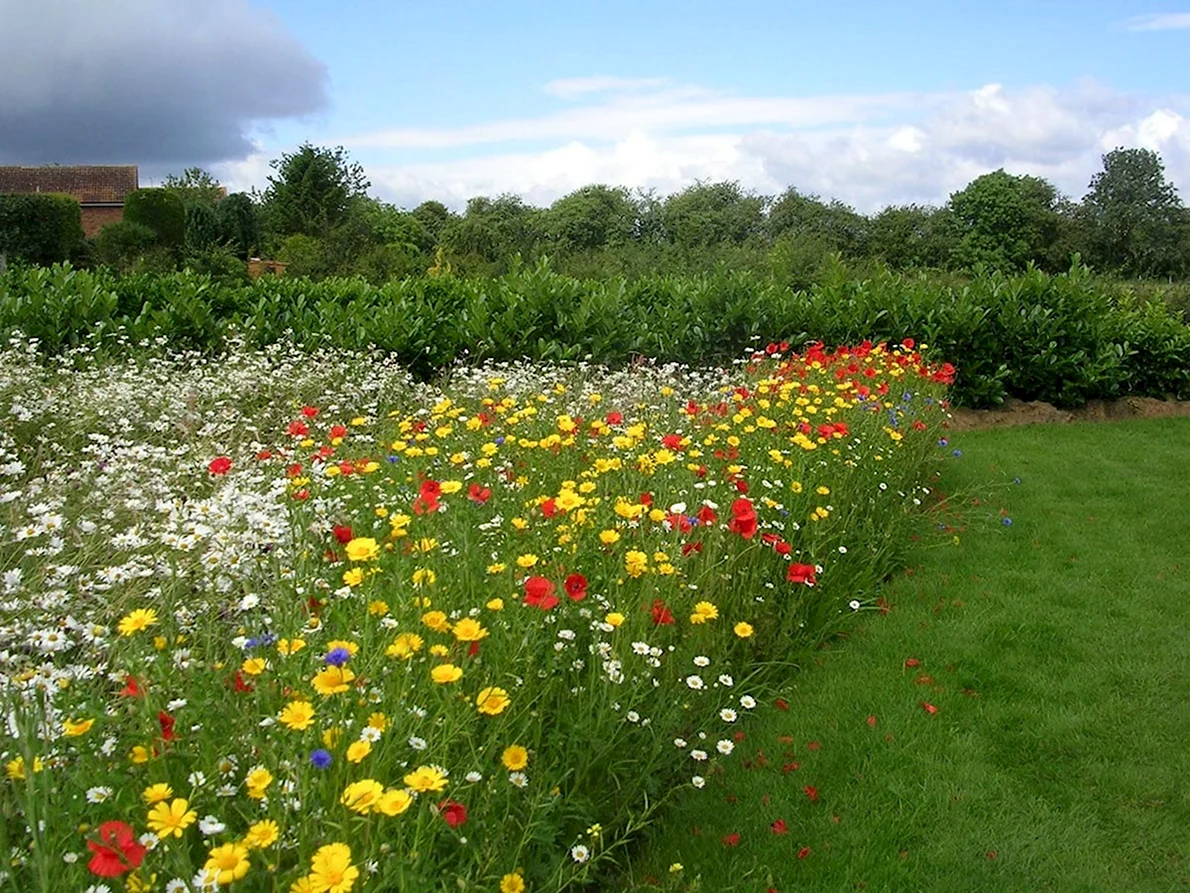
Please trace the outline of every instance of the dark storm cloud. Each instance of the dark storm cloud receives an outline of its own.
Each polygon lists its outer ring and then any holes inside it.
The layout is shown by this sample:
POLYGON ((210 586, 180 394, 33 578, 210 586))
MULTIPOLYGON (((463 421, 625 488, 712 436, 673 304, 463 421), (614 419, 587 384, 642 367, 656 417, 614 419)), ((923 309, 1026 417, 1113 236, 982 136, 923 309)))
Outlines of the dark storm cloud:
POLYGON ((74 163, 203 164, 243 158, 253 150, 245 131, 253 123, 317 112, 327 106, 325 67, 298 42, 274 14, 250 5, 248 0, 0 0, 0 164, 74 163))

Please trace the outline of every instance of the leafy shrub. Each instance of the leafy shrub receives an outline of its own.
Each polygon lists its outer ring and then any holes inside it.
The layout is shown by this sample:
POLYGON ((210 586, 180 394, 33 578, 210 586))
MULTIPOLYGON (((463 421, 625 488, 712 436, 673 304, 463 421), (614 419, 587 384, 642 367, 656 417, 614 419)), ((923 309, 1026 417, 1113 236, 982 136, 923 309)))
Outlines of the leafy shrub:
POLYGON ((79 202, 70 195, 42 194, 0 195, 0 252, 8 255, 10 259, 45 265, 65 261, 77 252, 84 239, 79 202))
POLYGON ((139 257, 156 243, 156 235, 153 230, 141 224, 126 219, 104 225, 95 238, 95 255, 98 262, 116 270, 123 271, 130 269, 139 257))
POLYGON ((140 224, 152 230, 158 243, 173 250, 180 250, 185 243, 186 215, 184 203, 174 192, 161 188, 142 188, 129 193, 125 201, 124 220, 140 224))

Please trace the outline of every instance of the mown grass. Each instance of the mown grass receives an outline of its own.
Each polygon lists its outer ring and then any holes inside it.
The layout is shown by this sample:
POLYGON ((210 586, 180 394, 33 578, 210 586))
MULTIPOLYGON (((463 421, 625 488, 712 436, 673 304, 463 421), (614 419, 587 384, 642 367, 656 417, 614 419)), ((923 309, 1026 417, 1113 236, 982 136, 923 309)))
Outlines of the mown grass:
POLYGON ((1190 573, 1190 419, 1023 428, 966 434, 953 438, 962 455, 949 464, 938 486, 954 494, 955 530, 937 530, 917 544, 913 567, 883 591, 890 611, 871 614, 848 639, 836 641, 779 693, 789 709, 771 706, 747 726, 742 758, 700 792, 685 793, 655 828, 618 888, 720 891, 865 890, 1166 891, 1190 887, 1190 573))

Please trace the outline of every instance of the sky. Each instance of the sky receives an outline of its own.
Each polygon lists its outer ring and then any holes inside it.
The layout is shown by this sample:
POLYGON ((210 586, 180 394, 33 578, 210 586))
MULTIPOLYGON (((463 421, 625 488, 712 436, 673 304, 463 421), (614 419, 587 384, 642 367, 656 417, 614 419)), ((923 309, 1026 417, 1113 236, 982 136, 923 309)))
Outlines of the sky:
POLYGON ((1168 177, 1190 201, 1190 12, 1190 4, 1085 0, 835 0, 630 0, 408 2, 401 0, 0 0, 0 164, 138 163, 143 186, 195 164, 213 172, 233 191, 267 186, 270 162, 303 143, 344 148, 365 167, 373 195, 407 208, 432 198, 460 210, 471 196, 513 193, 542 206, 586 184, 601 183, 672 193, 700 181, 737 181, 747 189, 774 196, 790 186, 870 212, 891 204, 941 203, 977 176, 996 169, 1045 177, 1072 199, 1082 198, 1105 153, 1118 146, 1150 148, 1162 154, 1168 177))

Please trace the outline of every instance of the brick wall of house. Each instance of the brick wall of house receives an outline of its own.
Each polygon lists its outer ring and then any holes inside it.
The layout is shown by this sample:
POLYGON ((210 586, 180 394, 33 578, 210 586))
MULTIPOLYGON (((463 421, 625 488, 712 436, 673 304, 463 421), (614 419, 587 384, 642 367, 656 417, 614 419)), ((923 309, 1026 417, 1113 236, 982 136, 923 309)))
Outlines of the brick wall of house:
POLYGON ((83 207, 81 210, 82 222, 84 233, 88 238, 94 237, 105 224, 122 220, 123 207, 83 207))

